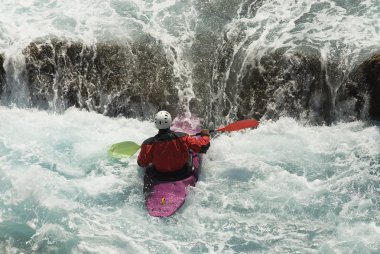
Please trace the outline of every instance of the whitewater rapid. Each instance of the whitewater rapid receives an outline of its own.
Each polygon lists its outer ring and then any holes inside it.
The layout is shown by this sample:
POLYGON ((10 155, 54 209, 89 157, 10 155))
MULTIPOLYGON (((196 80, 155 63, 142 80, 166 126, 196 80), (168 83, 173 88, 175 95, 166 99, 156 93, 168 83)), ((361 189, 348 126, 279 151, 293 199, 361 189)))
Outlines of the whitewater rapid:
POLYGON ((288 118, 283 118, 276 122, 263 122, 258 129, 221 135, 214 138, 209 152, 205 155, 200 180, 195 188, 191 188, 186 204, 172 217, 164 219, 150 217, 145 208, 142 187, 142 169, 137 166, 135 157, 128 160, 120 160, 109 158, 106 151, 110 144, 127 140, 139 143, 156 133, 152 122, 121 118, 109 118, 101 115, 72 108, 61 115, 42 111, 0 107, 0 239, 0 253, 378 253, 380 249, 380 181, 380 127, 362 122, 342 123, 332 126, 307 126, 288 118))
MULTIPOLYGON (((327 88, 332 91, 332 107, 355 108, 350 104, 335 104, 339 89, 345 89, 347 75, 358 65, 379 51, 379 0, 352 1, 332 0, 265 1, 245 0, 189 1, 167 0, 75 0, 67 1, 45 0, 2 0, 0 7, 0 56, 4 59, 0 103, 0 254, 45 253, 103 254, 138 253, 380 253, 380 128, 378 123, 359 121, 336 123, 330 126, 313 126, 284 116, 277 121, 262 121, 258 129, 219 135, 213 138, 211 146, 203 161, 203 169, 196 187, 190 189, 185 205, 172 217, 163 219, 150 217, 145 208, 143 193, 143 170, 136 165, 136 157, 120 160, 108 157, 107 150, 111 144, 128 140, 139 143, 156 133, 152 122, 123 117, 111 118, 92 112, 72 108, 60 110, 55 103, 59 101, 58 88, 65 89, 74 80, 81 80, 77 84, 93 87, 78 70, 93 62, 74 62, 72 71, 63 68, 51 73, 54 91, 47 98, 48 111, 30 110, 32 92, 40 93, 44 86, 32 89, 27 69, 41 60, 52 61, 57 68, 56 57, 33 60, 27 63, 25 50, 38 41, 50 44, 51 37, 63 42, 79 42, 92 47, 106 43, 128 47, 147 37, 152 38, 152 44, 143 44, 142 52, 160 51, 172 68, 174 92, 171 96, 183 102, 187 113, 195 111, 190 105, 199 103, 212 123, 205 122, 206 128, 225 120, 233 120, 241 103, 234 91, 243 85, 246 70, 280 48, 288 48, 320 56, 327 88), (73 77, 58 87, 61 73, 73 77)), ((298 99, 280 91, 273 95, 279 108, 289 98, 298 99)), ((258 100, 242 90, 248 97, 247 111, 258 111, 250 104, 258 100)), ((313 101, 317 106, 323 102, 323 94, 313 101)), ((134 74, 155 77, 156 72, 134 74)), ((295 108, 301 108, 307 113, 302 100, 295 108)), ((348 120, 358 119, 348 110, 348 120)), ((369 106, 364 104, 362 115, 366 115, 369 106)), ((354 102, 370 96, 366 94, 363 98, 353 96, 354 102)), ((105 54, 102 59, 113 58, 113 54, 105 54)), ((124 68, 121 62, 114 69, 124 68)), ((122 109, 126 105, 122 100, 119 105, 122 109)), ((300 80, 307 85, 310 79, 300 80)), ((133 84, 140 80, 130 79, 133 84)), ((278 75, 280 80, 287 75, 278 75)))

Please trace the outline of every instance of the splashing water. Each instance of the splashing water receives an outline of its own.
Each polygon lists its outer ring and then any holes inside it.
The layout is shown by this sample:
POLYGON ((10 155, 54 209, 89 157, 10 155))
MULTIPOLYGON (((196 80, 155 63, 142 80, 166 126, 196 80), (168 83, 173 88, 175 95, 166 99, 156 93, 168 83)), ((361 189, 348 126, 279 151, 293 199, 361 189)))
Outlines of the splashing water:
MULTIPOLYGON (((153 123, 134 119, 112 118, 71 108, 61 114, 27 109, 0 107, 0 253, 380 253, 380 185, 380 127, 363 122, 341 123, 331 126, 307 126, 287 117, 275 122, 262 122, 259 129, 220 135, 214 138, 208 154, 204 156, 203 169, 198 185, 192 189, 185 204, 172 218, 162 219, 149 217, 145 207, 143 195, 143 170, 136 165, 135 157, 128 160, 118 160, 107 157, 108 146, 119 141, 129 140, 139 143, 156 133, 153 123)), ((89 44, 111 40, 120 41, 137 39, 140 33, 148 34, 163 42, 167 58, 173 61, 173 68, 178 81, 178 96, 188 104, 199 92, 211 97, 226 96, 222 88, 220 94, 209 94, 211 76, 196 77, 193 69, 211 69, 215 50, 224 35, 230 41, 234 41, 231 65, 222 73, 212 74, 228 76, 233 69, 238 77, 246 62, 257 61, 267 52, 282 47, 316 47, 324 58, 333 57, 347 70, 369 55, 377 51, 379 34, 379 0, 353 1, 328 0, 324 1, 243 1, 107 0, 103 1, 3 0, 0 6, 0 53, 5 56, 5 67, 13 101, 20 107, 27 107, 24 57, 21 52, 31 41, 48 36, 78 40, 89 44)))
POLYGON ((380 150, 379 144, 380 130, 378 126, 370 126, 362 122, 343 123, 330 127, 315 127, 303 126, 291 119, 285 118, 275 122, 264 122, 258 129, 221 135, 213 139, 211 148, 205 157, 200 182, 192 189, 184 206, 172 218, 162 219, 149 217, 145 208, 142 190, 142 170, 136 165, 135 157, 126 161, 109 158, 106 154, 107 147, 113 143, 125 140, 130 140, 140 143, 146 138, 155 134, 153 123, 121 118, 112 119, 97 114, 70 109, 61 116, 40 111, 0 108, 2 123, 0 130, 0 249, 4 253, 179 253, 344 253, 352 251, 359 253, 375 253, 380 250, 379 200, 380 150))

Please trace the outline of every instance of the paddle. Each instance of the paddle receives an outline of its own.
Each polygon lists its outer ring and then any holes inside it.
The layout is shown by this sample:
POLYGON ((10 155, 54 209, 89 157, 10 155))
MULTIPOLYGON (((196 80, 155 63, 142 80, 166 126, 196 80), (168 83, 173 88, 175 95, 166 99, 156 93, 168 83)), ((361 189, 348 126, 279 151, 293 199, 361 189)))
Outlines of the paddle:
MULTIPOLYGON (((215 130, 211 130, 209 131, 210 133, 215 132, 227 132, 236 131, 248 128, 253 128, 258 126, 260 122, 254 119, 246 119, 248 120, 243 120, 232 123, 226 126, 215 130)), ((200 135, 200 133, 195 134, 198 135, 200 135)))
MULTIPOLYGON (((135 142, 129 141, 125 141, 119 143, 113 144, 110 148, 108 152, 109 156, 119 158, 128 158, 135 154, 140 148, 140 145, 136 144, 135 142)), ((260 124, 257 120, 253 119, 246 119, 248 120, 243 120, 235 122, 215 130, 210 130, 210 134, 212 132, 228 132, 240 130, 248 128, 252 128, 256 127, 260 124)), ((200 135, 200 133, 198 133, 194 135, 200 135)))
POLYGON ((137 144, 131 141, 125 141, 123 142, 117 143, 112 145, 108 151, 109 156, 119 158, 127 157, 126 158, 130 157, 136 153, 140 148, 140 145, 137 144))

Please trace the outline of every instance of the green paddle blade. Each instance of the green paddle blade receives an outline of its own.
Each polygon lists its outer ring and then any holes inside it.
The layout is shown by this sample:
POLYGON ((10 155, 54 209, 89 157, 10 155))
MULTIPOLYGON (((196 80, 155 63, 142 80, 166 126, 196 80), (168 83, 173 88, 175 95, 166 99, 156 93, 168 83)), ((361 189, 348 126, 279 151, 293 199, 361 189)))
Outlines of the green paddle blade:
POLYGON ((109 150, 108 153, 111 157, 115 157, 119 158, 126 157, 130 157, 136 153, 140 148, 140 145, 137 144, 131 141, 127 141, 118 143, 112 145, 109 150))

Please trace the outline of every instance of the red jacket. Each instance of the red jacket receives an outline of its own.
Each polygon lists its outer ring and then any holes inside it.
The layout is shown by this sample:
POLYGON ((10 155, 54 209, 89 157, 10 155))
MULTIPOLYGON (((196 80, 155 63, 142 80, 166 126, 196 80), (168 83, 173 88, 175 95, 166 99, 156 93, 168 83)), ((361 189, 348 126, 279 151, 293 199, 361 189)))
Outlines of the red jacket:
POLYGON ((160 130, 159 134, 144 141, 141 147, 141 150, 137 160, 139 166, 146 167, 152 164, 158 172, 165 173, 174 172, 183 168, 189 159, 189 149, 191 149, 195 152, 200 153, 205 153, 209 146, 210 139, 207 135, 200 138, 190 136, 187 134, 179 132, 174 132, 166 130, 160 130))

